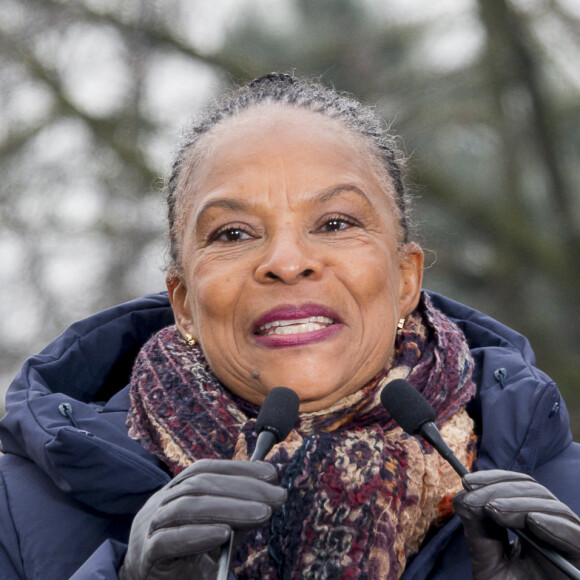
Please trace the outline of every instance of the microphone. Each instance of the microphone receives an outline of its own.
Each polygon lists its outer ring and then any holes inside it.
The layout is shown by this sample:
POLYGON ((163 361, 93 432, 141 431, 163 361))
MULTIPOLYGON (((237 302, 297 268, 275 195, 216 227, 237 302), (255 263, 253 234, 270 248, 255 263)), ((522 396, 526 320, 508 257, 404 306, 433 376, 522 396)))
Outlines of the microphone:
MULTIPOLYGON (((435 423, 435 412, 426 399, 410 383, 403 379, 396 379, 387 384, 380 394, 381 402, 391 416, 408 435, 420 435, 430 443, 433 447, 453 468, 462 479, 469 472, 456 456, 443 439, 435 423)), ((580 571, 553 549, 539 545, 536 541, 529 537, 525 531, 517 530, 511 530, 517 535, 532 546, 557 567, 571 578, 580 580, 580 571)))
POLYGON ((255 449, 249 461, 263 460, 275 444, 286 439, 295 424, 300 403, 298 395, 291 389, 284 387, 277 387, 269 392, 259 412, 256 423, 256 431, 258 435, 255 449))
MULTIPOLYGON (((256 461, 263 460, 275 444, 286 439, 296 422, 300 403, 298 395, 291 389, 279 386, 269 392, 260 409, 256 422, 256 431, 258 435, 254 452, 249 461, 256 461)), ((217 580, 227 580, 229 565, 233 543, 234 533, 232 532, 228 543, 222 547, 218 564, 217 580)))
POLYGON ((456 456, 443 439, 435 423, 435 412, 431 406, 419 391, 418 391, 404 379, 396 379, 389 383, 381 392, 381 402, 393 418, 403 429, 407 433, 411 435, 420 435, 430 443, 435 449, 454 469, 461 478, 469 472, 456 456))

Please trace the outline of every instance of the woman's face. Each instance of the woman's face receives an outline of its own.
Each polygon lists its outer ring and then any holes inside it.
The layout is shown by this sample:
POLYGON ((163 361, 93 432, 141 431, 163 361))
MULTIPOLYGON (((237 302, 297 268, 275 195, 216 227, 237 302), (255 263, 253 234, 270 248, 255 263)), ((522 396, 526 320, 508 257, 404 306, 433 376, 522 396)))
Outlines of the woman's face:
POLYGON ((422 253, 416 245, 398 252, 397 225, 391 187, 386 191, 359 138, 346 132, 337 122, 311 112, 273 105, 252 109, 215 127, 208 136, 194 176, 185 186, 185 220, 182 249, 183 278, 168 280, 169 293, 179 331, 195 336, 216 376, 233 392, 259 405, 275 386, 289 386, 301 397, 301 411, 321 410, 362 387, 391 361, 397 322, 415 308, 419 298, 422 270, 422 253))

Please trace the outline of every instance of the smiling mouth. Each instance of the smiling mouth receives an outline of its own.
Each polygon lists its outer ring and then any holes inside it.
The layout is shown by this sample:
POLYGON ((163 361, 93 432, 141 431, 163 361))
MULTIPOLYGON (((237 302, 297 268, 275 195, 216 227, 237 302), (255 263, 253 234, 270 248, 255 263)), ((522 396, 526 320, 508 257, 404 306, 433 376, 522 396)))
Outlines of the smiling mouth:
POLYGON ((326 328, 331 325, 336 324, 334 319, 324 316, 310 316, 312 317, 288 320, 277 320, 263 324, 256 330, 255 334, 262 336, 277 335, 292 335, 313 332, 326 328))

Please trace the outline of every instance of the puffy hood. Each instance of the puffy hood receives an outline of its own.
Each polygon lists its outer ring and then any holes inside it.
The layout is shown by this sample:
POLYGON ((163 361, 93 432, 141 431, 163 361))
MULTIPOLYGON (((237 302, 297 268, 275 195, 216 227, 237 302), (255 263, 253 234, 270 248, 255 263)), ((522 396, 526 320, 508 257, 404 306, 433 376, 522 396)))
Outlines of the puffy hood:
POLYGON ((28 359, 8 390, 6 401, 6 414, 0 423, 0 437, 3 451, 27 458, 37 464, 60 489, 99 511, 112 514, 135 513, 154 490, 167 482, 169 478, 156 461, 139 443, 128 438, 125 417, 129 404, 127 389, 122 390, 129 380, 133 361, 142 344, 158 329, 173 323, 173 317, 166 294, 158 294, 127 303, 107 310, 73 325, 39 354, 28 359), (107 405, 96 403, 108 399, 107 405))
MULTIPOLYGON (((127 436, 125 418, 129 405, 127 385, 135 355, 153 333, 174 322, 167 294, 161 293, 130 302, 107 310, 73 325, 38 355, 28 359, 7 393, 6 415, 0 422, 0 438, 4 452, 21 456, 35 462, 60 489, 99 512, 110 514, 131 514, 136 512, 152 492, 166 483, 169 477, 157 460, 127 436)), ((534 366, 534 356, 527 339, 479 312, 432 293, 433 303, 458 324, 466 334, 475 360, 478 396, 469 409, 482 431, 478 468, 498 467, 530 472, 567 446, 571 440, 566 409, 554 384, 534 366), (508 429, 498 428, 498 422, 511 425, 508 429)))

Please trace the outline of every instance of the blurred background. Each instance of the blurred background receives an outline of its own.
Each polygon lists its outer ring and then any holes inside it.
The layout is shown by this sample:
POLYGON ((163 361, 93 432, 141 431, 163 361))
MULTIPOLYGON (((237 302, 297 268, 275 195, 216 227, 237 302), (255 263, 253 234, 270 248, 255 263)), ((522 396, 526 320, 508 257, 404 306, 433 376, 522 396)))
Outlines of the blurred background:
POLYGON ((406 151, 417 198, 415 216, 427 263, 425 286, 486 312, 529 337, 541 367, 556 380, 568 403, 576 439, 580 436, 580 1, 571 0, 0 0, 0 402, 0 416, 6 387, 26 357, 38 351, 75 320, 134 297, 164 289, 164 215, 162 181, 187 119, 221 89, 275 71, 311 76, 376 106, 399 134, 406 151))

